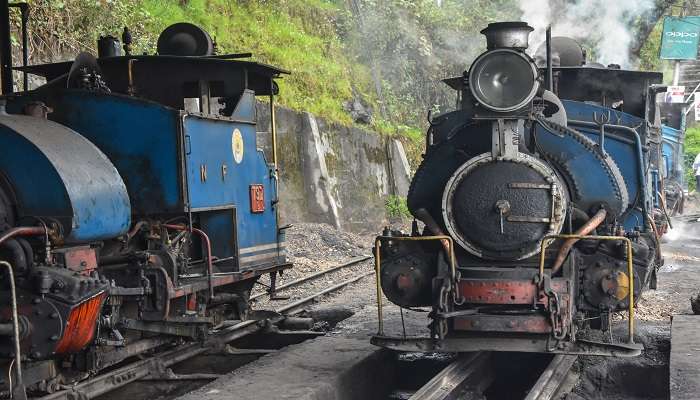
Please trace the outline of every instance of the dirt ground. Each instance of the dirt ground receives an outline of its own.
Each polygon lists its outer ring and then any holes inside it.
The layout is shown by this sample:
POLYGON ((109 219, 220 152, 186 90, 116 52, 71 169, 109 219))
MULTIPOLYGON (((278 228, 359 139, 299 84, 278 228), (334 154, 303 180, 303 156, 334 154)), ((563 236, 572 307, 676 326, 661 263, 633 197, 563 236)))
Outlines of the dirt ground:
MULTIPOLYGON (((277 280, 280 285, 317 271, 324 270, 345 262, 357 256, 371 255, 375 237, 380 234, 383 227, 378 227, 375 231, 368 227, 365 234, 357 234, 339 231, 327 224, 304 223, 294 225, 287 233, 287 255, 294 263, 294 267, 277 280)), ((340 323, 328 334, 367 338, 369 342, 369 337, 376 332, 377 322, 377 295, 374 275, 371 275, 338 292, 325 297, 313 308, 346 308, 354 313, 354 317, 340 323)), ((353 266, 281 292, 282 296, 289 296, 290 300, 270 301, 268 296, 262 296, 251 305, 255 309, 270 309, 282 304, 305 297, 354 276, 360 272, 370 271, 374 269, 373 257, 353 266)), ((388 329, 394 329, 394 332, 402 332, 400 309, 383 298, 383 304, 388 329)), ((416 313, 404 310, 404 325, 406 329, 415 333, 427 326, 427 313, 416 313)), ((410 221, 395 221, 390 228, 406 231, 410 231, 410 221)), ((265 292, 269 277, 264 277, 253 293, 265 292)))
MULTIPOLYGON (((294 267, 286 271, 277 281, 278 285, 321 271, 346 262, 356 257, 372 254, 372 245, 371 236, 339 231, 327 224, 303 223, 293 225, 287 232, 287 240, 286 245, 288 259, 294 263, 294 267)), ((352 277, 362 271, 369 271, 371 267, 371 262, 364 262, 319 278, 281 292, 281 296, 289 296, 291 300, 299 299, 324 289, 352 277)), ((277 301, 269 301, 269 296, 263 296, 253 302, 252 307, 256 309, 266 309, 275 308, 277 301)), ((261 278, 253 292, 254 294, 266 291, 270 284, 269 276, 261 278)))

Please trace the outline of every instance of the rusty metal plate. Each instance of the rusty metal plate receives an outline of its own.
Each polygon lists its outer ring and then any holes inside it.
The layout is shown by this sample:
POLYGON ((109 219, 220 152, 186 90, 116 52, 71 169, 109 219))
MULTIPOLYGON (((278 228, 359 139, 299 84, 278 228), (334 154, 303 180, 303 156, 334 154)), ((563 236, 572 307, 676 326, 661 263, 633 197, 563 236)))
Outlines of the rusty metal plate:
POLYGON ((545 315, 480 315, 475 315, 463 316, 454 318, 453 324, 454 330, 461 331, 500 332, 533 333, 550 333, 552 329, 548 319, 545 315))
MULTIPOLYGON (((535 304, 542 304, 546 303, 546 298, 543 293, 539 293, 537 285, 531 280, 505 280, 483 279, 462 279, 459 283, 460 293, 463 297, 466 303, 479 304, 509 304, 518 305, 535 304)), ((568 293, 566 280, 552 280, 552 287, 557 293, 568 293)))

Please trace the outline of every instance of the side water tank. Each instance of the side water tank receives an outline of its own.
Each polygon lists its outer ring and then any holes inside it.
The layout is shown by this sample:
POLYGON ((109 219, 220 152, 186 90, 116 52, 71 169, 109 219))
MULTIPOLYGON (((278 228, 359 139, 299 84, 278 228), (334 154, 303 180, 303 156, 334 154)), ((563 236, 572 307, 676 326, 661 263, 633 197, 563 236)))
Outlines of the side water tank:
POLYGON ((0 113, 0 149, 4 149, 0 161, 0 172, 8 182, 17 206, 17 216, 20 221, 27 219, 27 223, 36 223, 30 219, 36 217, 58 222, 61 226, 65 242, 71 243, 83 242, 117 237, 127 232, 131 222, 131 207, 125 184, 111 161, 94 145, 78 133, 64 126, 44 118, 0 113))

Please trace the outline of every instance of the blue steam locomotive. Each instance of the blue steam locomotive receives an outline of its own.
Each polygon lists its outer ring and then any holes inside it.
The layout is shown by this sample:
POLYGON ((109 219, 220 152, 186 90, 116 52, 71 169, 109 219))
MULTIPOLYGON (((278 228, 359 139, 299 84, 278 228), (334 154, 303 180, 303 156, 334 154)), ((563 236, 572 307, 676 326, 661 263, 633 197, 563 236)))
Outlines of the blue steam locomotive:
MULTIPOLYGON (((285 257, 284 230, 278 219, 277 164, 273 100, 279 89, 275 80, 287 72, 276 67, 245 60, 250 54, 215 55, 213 42, 207 32, 194 25, 183 23, 170 26, 159 36, 157 55, 130 55, 131 35, 125 28, 122 44, 110 35, 99 40, 99 58, 83 52, 74 61, 19 67, 14 69, 46 78, 47 83, 31 91, 13 92, 8 31, 3 34, 2 96, 0 100, 0 285, 0 361, 5 376, 21 367, 25 382, 15 383, 48 393, 77 376, 91 374, 177 339, 201 340, 223 320, 249 320, 249 292, 263 273, 272 277, 291 266, 285 257), (256 98, 268 98, 272 115, 272 157, 269 161, 257 145, 256 98)), ((9 29, 5 0, 3 29, 9 29)))
POLYGON ((660 103, 659 107, 662 136, 662 159, 660 171, 660 180, 663 180, 664 194, 659 196, 660 206, 664 208, 670 216, 682 214, 684 210, 686 195, 688 188, 685 175, 684 143, 685 139, 685 120, 686 108, 684 103, 660 103))
POLYGON ((660 73, 621 70, 619 66, 586 64, 583 48, 571 38, 550 37, 533 59, 526 53, 531 27, 521 22, 492 23, 481 32, 486 36, 488 50, 477 57, 465 75, 444 81, 458 93, 458 109, 431 119, 424 158, 414 177, 408 197, 408 207, 416 220, 411 235, 387 229, 376 241, 377 285, 389 301, 405 309, 430 308, 430 326, 424 335, 391 335, 383 330, 381 299, 379 310, 380 328, 371 341, 378 346, 408 351, 517 351, 629 356, 639 354, 641 347, 634 343, 634 306, 643 288, 655 286, 657 269, 662 263, 659 245, 660 228, 668 222, 658 206, 657 193, 664 193, 659 173, 662 141, 655 97, 662 90, 660 73), (599 331, 610 332, 614 313, 628 312, 629 325, 625 339, 602 340, 599 331))

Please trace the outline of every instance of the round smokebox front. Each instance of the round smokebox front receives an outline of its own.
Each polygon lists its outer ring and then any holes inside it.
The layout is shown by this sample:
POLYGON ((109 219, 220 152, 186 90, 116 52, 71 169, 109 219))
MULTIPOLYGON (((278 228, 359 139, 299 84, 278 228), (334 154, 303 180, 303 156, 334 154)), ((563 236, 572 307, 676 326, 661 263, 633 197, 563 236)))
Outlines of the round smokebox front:
POLYGON ((487 259, 523 259, 538 253, 542 238, 547 235, 560 233, 563 225, 567 201, 561 182, 553 171, 539 160, 521 153, 514 159, 493 159, 490 154, 484 154, 468 161, 458 169, 447 184, 443 197, 443 216, 448 230, 457 243, 472 254, 487 259))

